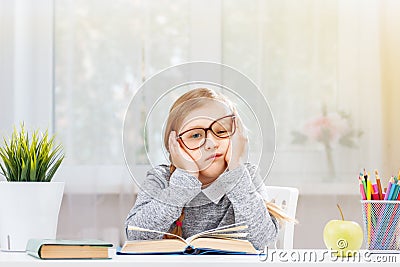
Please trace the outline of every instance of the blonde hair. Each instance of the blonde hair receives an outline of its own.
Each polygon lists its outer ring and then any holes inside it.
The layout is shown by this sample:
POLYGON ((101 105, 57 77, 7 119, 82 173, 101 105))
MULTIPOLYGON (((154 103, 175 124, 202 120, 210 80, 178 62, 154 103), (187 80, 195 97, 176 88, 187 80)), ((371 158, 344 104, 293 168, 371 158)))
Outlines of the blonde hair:
MULTIPOLYGON (((198 88, 189 91, 178 98, 171 107, 167 121, 164 134, 164 144, 167 151, 169 152, 169 135, 171 131, 178 131, 188 113, 205 105, 206 101, 213 100, 221 101, 222 103, 226 104, 239 119, 236 108, 232 102, 221 94, 218 94, 213 90, 206 88, 198 88)), ((286 221, 293 222, 297 222, 296 220, 286 215, 286 214, 280 207, 273 203, 265 201, 265 204, 269 213, 273 216, 280 222, 286 221)), ((184 210, 183 208, 180 217, 175 222, 176 226, 170 233, 180 236, 182 236, 182 224, 184 217, 184 210)), ((175 171, 176 167, 171 162, 170 169, 170 176, 175 171)), ((164 235, 164 239, 175 238, 174 236, 164 235)))

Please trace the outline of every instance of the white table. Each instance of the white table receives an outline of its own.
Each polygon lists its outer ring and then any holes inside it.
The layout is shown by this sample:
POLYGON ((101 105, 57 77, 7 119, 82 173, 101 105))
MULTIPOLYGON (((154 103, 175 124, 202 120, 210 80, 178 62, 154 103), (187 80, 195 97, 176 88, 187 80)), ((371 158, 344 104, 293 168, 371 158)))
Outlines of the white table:
POLYGON ((320 266, 346 266, 350 264, 359 266, 364 265, 372 266, 393 265, 400 263, 400 252, 393 254, 390 253, 370 254, 366 251, 360 251, 356 257, 350 258, 339 258, 330 254, 328 250, 294 250, 269 250, 266 254, 261 256, 253 255, 152 255, 122 256, 114 255, 112 259, 106 260, 42 260, 29 256, 22 252, 0 252, 0 267, 31 266, 52 266, 59 267, 63 266, 86 267, 92 266, 94 267, 135 266, 186 267, 190 264, 190 266, 202 266, 211 267, 216 266, 220 267, 249 266, 280 266, 284 265, 297 266, 306 266, 312 263, 316 263, 320 266))

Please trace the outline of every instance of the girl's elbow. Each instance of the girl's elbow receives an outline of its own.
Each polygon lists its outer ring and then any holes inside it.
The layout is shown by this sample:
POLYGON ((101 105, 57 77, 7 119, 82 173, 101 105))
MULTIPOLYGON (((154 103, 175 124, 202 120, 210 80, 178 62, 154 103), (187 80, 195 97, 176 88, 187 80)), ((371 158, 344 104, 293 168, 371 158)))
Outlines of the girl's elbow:
POLYGON ((279 229, 275 223, 272 223, 268 226, 270 227, 267 227, 262 235, 258 235, 260 238, 254 243, 254 247, 259 250, 262 250, 266 248, 267 247, 274 246, 276 243, 278 238, 279 230, 279 229))

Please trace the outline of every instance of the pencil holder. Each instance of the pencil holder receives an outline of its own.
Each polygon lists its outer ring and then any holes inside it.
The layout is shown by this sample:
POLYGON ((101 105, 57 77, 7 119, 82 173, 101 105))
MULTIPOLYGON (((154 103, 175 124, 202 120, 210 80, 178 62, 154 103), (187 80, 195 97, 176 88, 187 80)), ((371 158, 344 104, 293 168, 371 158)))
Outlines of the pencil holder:
POLYGON ((370 200, 361 200, 363 218, 364 236, 365 248, 372 250, 400 250, 400 201, 370 200))

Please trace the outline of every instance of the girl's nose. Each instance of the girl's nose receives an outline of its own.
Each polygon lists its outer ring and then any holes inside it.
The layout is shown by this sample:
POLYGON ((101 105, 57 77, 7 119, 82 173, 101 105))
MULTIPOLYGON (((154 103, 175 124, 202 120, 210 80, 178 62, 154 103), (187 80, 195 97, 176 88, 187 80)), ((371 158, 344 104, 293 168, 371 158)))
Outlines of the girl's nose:
POLYGON ((205 141, 205 145, 204 145, 206 150, 209 150, 214 148, 214 149, 219 147, 219 141, 216 137, 211 134, 210 134, 205 141))

